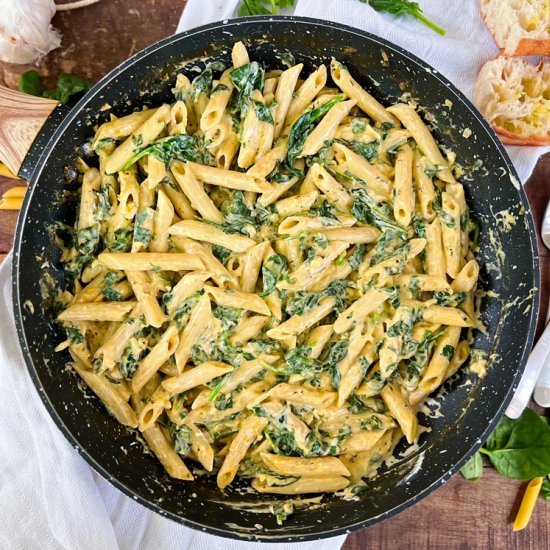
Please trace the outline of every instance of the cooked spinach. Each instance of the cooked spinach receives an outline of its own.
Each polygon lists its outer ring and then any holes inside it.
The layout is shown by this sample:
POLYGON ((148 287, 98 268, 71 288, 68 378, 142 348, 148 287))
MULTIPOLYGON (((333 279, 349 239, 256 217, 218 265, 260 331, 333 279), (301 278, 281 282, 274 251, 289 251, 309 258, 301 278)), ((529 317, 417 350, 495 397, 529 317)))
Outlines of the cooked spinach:
POLYGON ((237 325, 243 312, 243 310, 239 308, 218 305, 213 308, 213 313, 214 317, 218 319, 221 324, 222 330, 226 331, 230 331, 234 329, 237 325))
POLYGON ((135 153, 126 164, 122 167, 121 171, 127 171, 133 164, 146 155, 151 155, 168 165, 173 160, 191 161, 211 166, 215 164, 212 156, 206 148, 203 137, 195 135, 182 134, 160 138, 148 146, 141 148, 141 144, 136 144, 136 149, 135 153))
POLYGON ((256 115, 259 121, 274 125, 274 121, 272 111, 276 104, 276 102, 272 102, 271 104, 267 105, 259 101, 254 100, 252 101, 256 115))
POLYGON ((363 133, 366 129, 366 124, 365 120, 356 118, 352 118, 352 133, 355 134, 359 134, 363 133))
POLYGON ((220 396, 215 400, 214 405, 216 409, 221 411, 231 409, 233 406, 233 401, 231 395, 223 396, 224 395, 220 396))
POLYGON ((180 425, 178 426, 173 423, 169 423, 169 432, 173 442, 175 451, 182 456, 186 456, 190 454, 193 448, 192 441, 192 432, 190 428, 185 425, 180 425))
POLYGON ((109 191, 111 186, 103 184, 97 194, 98 203, 95 218, 99 221, 105 220, 109 218, 111 213, 112 206, 109 191))
POLYGON ((314 128, 314 122, 325 114, 335 105, 345 99, 345 95, 341 94, 319 107, 306 112, 293 124, 289 135, 288 142, 287 165, 292 167, 296 159, 300 154, 307 138, 314 128))
POLYGON ((149 244, 152 238, 152 230, 146 227, 145 224, 153 219, 154 215, 154 211, 151 207, 147 207, 138 212, 136 216, 133 238, 134 241, 142 244, 146 248, 149 244))
POLYGON ((359 140, 338 140, 345 145, 354 152, 365 159, 369 162, 374 161, 378 156, 378 150, 379 142, 377 141, 366 142, 359 140))
POLYGON ((455 349, 452 345, 445 345, 441 351, 441 355, 442 355, 450 361, 454 355, 455 349))
POLYGON ((358 244, 355 248, 351 255, 348 257, 348 261, 353 270, 356 271, 361 264, 366 253, 366 246, 363 244, 358 244))
POLYGON ((272 294, 276 289, 276 284, 287 276, 288 272, 288 265, 285 257, 281 255, 275 254, 266 259, 262 266, 262 278, 263 290, 259 295, 264 298, 272 294))
POLYGON ((103 295, 110 301, 122 301, 123 297, 120 292, 112 288, 120 279, 119 275, 116 272, 110 271, 105 274, 103 284, 103 295))
POLYGON ((216 245, 212 245, 212 254, 225 266, 232 252, 228 249, 224 247, 216 245))
POLYGON ((467 292, 461 292, 450 294, 446 292, 440 292, 434 292, 433 298, 434 297, 438 305, 447 306, 458 307, 464 303, 467 298, 467 292))
POLYGON ((348 405, 348 411, 352 414, 361 414, 365 412, 368 412, 373 410, 369 405, 365 404, 362 400, 356 393, 352 393, 347 399, 348 405))
MULTIPOLYGON (((271 506, 271 511, 276 517, 277 525, 281 526, 288 517, 294 513, 294 504, 291 502, 278 502, 271 506)), ((292 2, 295 0, 291 0, 292 2)))
POLYGON ((361 222, 376 226, 383 230, 390 229, 396 231, 405 232, 404 228, 400 226, 393 216, 392 210, 389 204, 385 203, 379 205, 370 196, 364 188, 351 189, 351 194, 354 199, 352 210, 352 215, 357 218, 361 222))
POLYGON ((129 252, 132 246, 133 230, 132 225, 127 227, 121 227, 116 230, 115 229, 114 238, 108 249, 112 252, 129 252))
POLYGON ((248 99, 254 90, 262 90, 264 82, 264 69, 259 63, 255 61, 237 68, 230 73, 230 77, 235 87, 238 91, 237 102, 241 119, 245 118, 249 108, 248 99))
POLYGON ((85 342, 85 338, 81 331, 77 327, 73 326, 66 326, 65 329, 69 343, 72 345, 82 344, 85 342))
POLYGON ((99 244, 100 232, 100 224, 95 224, 88 227, 77 231, 77 243, 78 251, 82 254, 86 256, 91 256, 94 252, 99 244))
POLYGON ((322 293, 302 291, 297 291, 292 298, 287 301, 285 308, 286 313, 291 316, 298 315, 303 316, 309 313, 319 305, 319 301, 323 297, 322 293))

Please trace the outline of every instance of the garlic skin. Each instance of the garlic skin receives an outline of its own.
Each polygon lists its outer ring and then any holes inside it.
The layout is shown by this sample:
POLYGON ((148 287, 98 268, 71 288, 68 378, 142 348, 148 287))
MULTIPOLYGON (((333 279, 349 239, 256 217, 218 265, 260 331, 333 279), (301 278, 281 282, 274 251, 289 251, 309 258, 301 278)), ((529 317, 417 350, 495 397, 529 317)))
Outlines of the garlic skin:
POLYGON ((34 63, 52 50, 60 46, 61 40, 61 35, 50 23, 56 11, 54 0, 0 0, 0 60, 4 62, 20 64, 34 63))

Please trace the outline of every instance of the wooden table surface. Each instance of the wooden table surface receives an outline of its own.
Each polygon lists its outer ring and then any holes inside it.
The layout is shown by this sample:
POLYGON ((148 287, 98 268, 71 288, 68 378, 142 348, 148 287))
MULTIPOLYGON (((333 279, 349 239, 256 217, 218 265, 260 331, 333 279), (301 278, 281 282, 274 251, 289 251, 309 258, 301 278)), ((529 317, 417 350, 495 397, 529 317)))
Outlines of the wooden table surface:
MULTIPOLYGON (((344 546, 345 550, 371 549, 376 550, 394 550, 406 548, 453 549, 527 549, 540 550, 550 548, 550 504, 540 499, 530 524, 525 530, 514 534, 511 526, 518 504, 518 492, 526 484, 498 476, 492 468, 485 466, 483 479, 475 483, 466 482, 459 474, 419 503, 395 517, 349 536, 344 546)), ((58 13, 52 23, 64 33, 62 47, 49 55, 38 67, 52 87, 59 70, 66 70, 94 81, 125 59, 148 45, 174 32, 185 0, 104 0, 98 4, 80 10, 58 13)), ((538 227, 550 196, 550 154, 540 160, 526 188, 533 213, 538 227)), ((10 249, 18 212, 0 211, 0 263, 10 249)), ((542 294, 539 327, 540 332, 546 313, 550 287, 550 252, 539 242, 542 273, 542 294)), ((11 87, 17 87, 18 75, 32 67, 0 65, 0 81, 11 87)), ((0 178, 0 195, 17 182, 0 178)))

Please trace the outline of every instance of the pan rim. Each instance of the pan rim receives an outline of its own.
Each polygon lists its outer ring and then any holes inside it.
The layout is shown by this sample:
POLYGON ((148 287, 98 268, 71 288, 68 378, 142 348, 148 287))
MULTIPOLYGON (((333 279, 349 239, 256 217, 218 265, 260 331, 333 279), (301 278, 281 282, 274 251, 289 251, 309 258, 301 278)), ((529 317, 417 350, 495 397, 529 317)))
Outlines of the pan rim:
MULTIPOLYGON (((318 532, 312 535, 293 535, 267 536, 259 534, 242 534, 229 529, 218 528, 196 522, 167 511, 134 492, 104 469, 87 451, 65 425, 49 398, 40 381, 38 371, 31 358, 24 328, 23 311, 19 294, 20 284, 20 271, 19 260, 23 231, 36 182, 40 177, 49 153, 43 152, 38 158, 31 180, 31 188, 25 199, 18 221, 13 249, 12 272, 13 305, 16 327, 26 366, 34 385, 50 416, 68 441, 94 470, 129 497, 159 514, 197 530, 228 538, 261 542, 293 542, 317 540, 350 533, 389 518, 418 502, 452 477, 481 446, 502 416, 511 399, 521 377, 534 340, 538 315, 540 296, 540 264, 535 228, 530 206, 522 185, 518 189, 519 200, 525 211, 533 264, 534 285, 533 304, 530 314, 526 340, 513 381, 496 413, 473 447, 451 468, 436 480, 402 503, 374 517, 335 529, 318 532)), ((212 30, 257 22, 312 25, 316 27, 326 27, 328 32, 335 28, 368 40, 395 52, 427 71, 449 89, 461 102, 482 126, 498 151, 508 173, 519 181, 516 171, 503 146, 490 126, 464 94, 438 71, 422 60, 399 46, 361 29, 320 19, 290 16, 260 16, 225 20, 212 23, 170 36, 140 51, 116 67, 101 79, 75 106, 60 124, 44 149, 48 152, 55 147, 72 121, 79 117, 88 101, 134 64, 169 45, 212 30)))

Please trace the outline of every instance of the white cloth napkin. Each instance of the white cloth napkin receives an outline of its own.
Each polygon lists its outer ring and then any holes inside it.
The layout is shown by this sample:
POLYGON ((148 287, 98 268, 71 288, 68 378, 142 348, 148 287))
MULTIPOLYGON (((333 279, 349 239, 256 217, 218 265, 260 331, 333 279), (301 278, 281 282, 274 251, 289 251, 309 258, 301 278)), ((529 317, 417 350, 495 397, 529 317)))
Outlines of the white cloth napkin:
POLYGON ((12 313, 11 254, 0 267, 0 425, 0 550, 58 550, 177 550, 338 550, 345 540, 345 536, 315 542, 278 544, 254 543, 225 539, 192 530, 150 511, 122 493, 93 471, 67 441, 51 419, 34 388, 20 351, 12 313))
MULTIPOLYGON (((446 1, 442 0, 419 0, 425 15, 447 31, 446 36, 440 36, 419 21, 407 16, 395 17, 386 13, 378 13, 368 5, 357 0, 297 0, 295 9, 280 12, 334 21, 356 27, 384 38, 410 51, 437 69, 471 99, 478 71, 484 63, 499 53, 480 15, 479 0, 446 1)), ((235 16, 241 0, 189 0, 178 26, 178 32, 213 21, 227 19, 235 16)), ((546 152, 550 151, 550 147, 505 146, 523 183, 529 178, 539 157, 546 152)), ((330 44, 330 35, 326 40, 330 44)))

